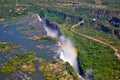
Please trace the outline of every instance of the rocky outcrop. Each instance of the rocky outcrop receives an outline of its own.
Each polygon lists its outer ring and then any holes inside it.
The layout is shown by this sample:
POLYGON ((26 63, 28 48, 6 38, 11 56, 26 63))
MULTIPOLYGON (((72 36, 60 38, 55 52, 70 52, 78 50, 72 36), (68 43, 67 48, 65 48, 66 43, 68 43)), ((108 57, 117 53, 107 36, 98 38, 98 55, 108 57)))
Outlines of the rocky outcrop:
POLYGON ((86 20, 84 24, 86 26, 90 26, 92 28, 97 28, 97 30, 100 26, 100 28, 103 32, 112 34, 116 36, 120 39, 120 30, 113 27, 120 27, 120 11, 118 10, 109 10, 105 9, 91 8, 91 10, 90 8, 88 13, 90 14, 87 14, 93 18, 93 21, 92 19, 88 21, 86 20), (105 21, 109 23, 107 24, 106 24, 102 21, 105 21), (114 26, 111 28, 109 27, 114 26))
POLYGON ((106 26, 102 25, 100 27, 102 31, 107 33, 111 33, 112 30, 108 29, 106 26))
POLYGON ((116 36, 117 36, 118 39, 120 39, 120 30, 114 29, 109 29, 107 26, 101 25, 100 28, 103 32, 112 34, 116 36))
POLYGON ((57 23, 51 21, 47 19, 45 19, 45 24, 44 22, 45 26, 44 25, 46 32, 47 30, 47 35, 53 37, 58 37, 62 35, 62 33, 61 33, 59 28, 57 24, 57 23))
POLYGON ((82 18, 77 16, 68 15, 64 13, 60 12, 57 12, 58 15, 61 16, 68 22, 71 21, 69 22, 77 23, 82 20, 82 18))
POLYGON ((120 19, 116 17, 112 17, 112 18, 113 19, 109 20, 109 24, 112 26, 116 27, 120 27, 120 19))
POLYGON ((82 18, 78 16, 74 16, 70 15, 58 10, 48 10, 49 13, 52 13, 58 16, 63 18, 63 20, 67 21, 68 23, 68 21, 73 23, 77 23, 82 20, 82 18))
POLYGON ((74 23, 77 23, 83 19, 80 17, 68 15, 65 17, 66 21, 70 21, 74 23))
POLYGON ((51 21, 46 19, 45 24, 46 22, 46 26, 52 28, 50 29, 55 29, 55 30, 59 29, 57 25, 57 23, 51 21))
POLYGON ((120 30, 114 30, 114 34, 120 39, 120 30))
POLYGON ((101 19, 104 20, 102 19, 109 20, 114 16, 115 17, 120 17, 120 10, 113 10, 101 9, 95 8, 91 8, 89 11, 90 16, 91 16, 97 19, 101 19))

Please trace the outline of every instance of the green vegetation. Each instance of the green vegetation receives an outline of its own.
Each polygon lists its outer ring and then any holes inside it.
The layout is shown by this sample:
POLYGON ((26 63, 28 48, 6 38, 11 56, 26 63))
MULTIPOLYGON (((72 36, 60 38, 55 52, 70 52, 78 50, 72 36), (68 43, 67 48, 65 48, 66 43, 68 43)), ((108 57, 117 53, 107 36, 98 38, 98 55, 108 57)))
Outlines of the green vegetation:
POLYGON ((61 30, 66 36, 70 37, 70 38, 74 43, 76 47, 77 48, 79 53, 78 54, 79 64, 82 68, 84 72, 87 70, 92 68, 93 70, 92 76, 93 75, 95 80, 118 80, 119 78, 120 73, 119 68, 120 70, 119 66, 120 68, 120 59, 119 61, 115 55, 114 56, 114 51, 112 50, 108 47, 99 43, 93 41, 85 38, 76 34, 73 33, 68 30, 69 28, 68 29, 67 25, 60 25, 61 30))
POLYGON ((20 7, 21 10, 17 10, 19 9, 15 6, 13 5, 8 6, 10 5, 4 4, 6 5, 1 5, 0 8, 0 18, 9 18, 22 16, 27 14, 27 12, 26 7, 22 7, 24 6, 20 7))
POLYGON ((71 65, 67 62, 66 61, 65 68, 67 71, 69 73, 73 76, 74 80, 78 80, 78 77, 76 77, 77 75, 75 71, 71 65))
POLYGON ((118 38, 117 40, 117 37, 113 35, 108 33, 104 33, 103 31, 92 28, 85 26, 79 25, 81 26, 78 26, 74 29, 78 32, 79 34, 79 32, 93 37, 108 43, 117 47, 117 46, 120 47, 120 42, 118 38))
POLYGON ((5 42, 0 42, 0 52, 3 51, 10 52, 11 50, 19 47, 18 45, 5 42))
POLYGON ((10 5, 15 5, 16 1, 17 0, 11 0, 13 1, 9 0, 1 0, 0 3, 0 5, 5 5, 3 4, 10 5))
POLYGON ((10 64, 11 63, 5 62, 2 67, 1 70, 1 72, 5 74, 9 74, 15 71, 17 69, 10 64))
POLYGON ((102 4, 106 6, 108 6, 108 8, 115 8, 119 9, 120 7, 119 3, 120 5, 120 1, 118 0, 102 0, 102 4))
POLYGON ((2 67, 1 70, 1 72, 5 74, 9 74, 15 71, 17 69, 21 69, 19 70, 25 71, 30 73, 35 72, 35 63, 34 65, 35 59, 35 53, 33 52, 27 52, 29 53, 17 55, 10 58, 9 62, 5 62, 2 67))
POLYGON ((24 26, 26 27, 21 27, 17 28, 17 30, 24 31, 36 30, 35 29, 33 26, 24 26))
POLYGON ((41 31, 34 28, 36 27, 32 26, 26 26, 24 27, 17 27, 17 31, 18 29, 21 33, 21 34, 25 35, 36 32, 40 32, 41 31))
MULTIPOLYGON (((88 24, 90 24, 92 19, 97 16, 100 16, 102 20, 101 22, 96 24, 103 24, 103 22, 106 26, 105 20, 107 23, 106 18, 110 18, 107 16, 114 16, 114 12, 116 17, 117 12, 116 11, 120 9, 120 1, 118 0, 99 0, 101 1, 99 5, 96 4, 93 0, 82 0, 74 2, 70 2, 66 0, 62 1, 48 0, 35 0, 33 3, 33 0, 11 0, 13 1, 7 0, 2 0, 0 3, 1 4, 0 9, 0 18, 7 18, 16 17, 29 14, 28 13, 28 12, 37 13, 45 15, 49 19, 55 21, 60 24, 61 31, 73 41, 75 45, 78 50, 78 56, 79 64, 82 68, 84 72, 92 67, 93 71, 92 75, 93 75, 95 80, 119 80, 120 70, 120 60, 117 59, 114 54, 114 51, 109 48, 109 47, 85 38, 74 33, 70 32, 70 30, 71 24, 75 24, 71 21, 67 21, 66 15, 79 17, 77 16, 79 16, 85 19, 88 24), (16 5, 16 1, 18 1, 19 6, 14 6, 16 5), (90 13, 90 9, 95 9, 94 11, 90 13), (60 14, 56 14, 60 12, 62 13, 60 14), (111 13, 109 15, 108 11, 109 12, 111 13), (100 5, 101 7, 97 7, 100 5), (103 14, 101 13, 99 12, 103 12, 103 14), (92 7, 93 7, 95 8, 91 8, 92 7), (64 13, 66 14, 61 14, 64 13)), ((55 61, 45 62, 45 60, 41 59, 38 60, 43 62, 42 63, 40 69, 44 74, 45 79, 49 80, 62 79, 60 80, 71 79, 77 79, 75 76, 73 69, 68 63, 59 62, 55 61)), ((34 64, 35 59, 34 55, 26 54, 22 54, 24 55, 17 55, 11 58, 9 62, 4 63, 1 69, 1 72, 7 74, 11 73, 18 69, 29 72, 33 72, 35 71, 34 64)), ((118 39, 114 36, 110 34, 103 33, 102 31, 94 29, 89 27, 83 26, 79 26, 75 29, 79 34, 79 32, 96 38, 102 40, 111 44, 120 49, 120 43, 118 39)), ((0 51, 4 51, 14 49, 16 45, 15 45, 0 43, 0 51)), ((35 31, 34 27, 27 27, 25 28, 19 28, 19 30, 24 31, 21 33, 28 34, 31 32, 35 31)), ((32 40, 43 41, 54 41, 57 39, 53 39, 48 37, 42 37, 38 38, 34 37, 35 38, 31 38, 32 40)), ((6 25, 9 26, 9 24, 6 25)))
POLYGON ((53 38, 48 36, 45 36, 41 37, 33 37, 29 39, 37 41, 42 42, 40 41, 46 42, 57 41, 57 38, 53 38))
POLYGON ((95 4, 94 0, 79 0, 82 2, 95 4))
POLYGON ((45 80, 57 80, 55 79, 60 80, 78 80, 78 76, 74 70, 70 65, 71 64, 59 61, 52 61, 48 62, 40 63, 42 64, 39 69, 43 72, 45 80))

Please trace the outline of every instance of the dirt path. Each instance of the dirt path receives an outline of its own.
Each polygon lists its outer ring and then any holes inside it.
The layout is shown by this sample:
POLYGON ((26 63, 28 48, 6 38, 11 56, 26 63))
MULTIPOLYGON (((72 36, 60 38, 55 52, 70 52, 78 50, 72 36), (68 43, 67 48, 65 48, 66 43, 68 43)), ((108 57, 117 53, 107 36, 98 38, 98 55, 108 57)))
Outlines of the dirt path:
POLYGON ((79 32, 79 33, 74 30, 75 27, 80 25, 80 24, 84 22, 84 20, 83 20, 79 22, 78 23, 73 25, 71 28, 71 32, 72 32, 79 35, 92 40, 100 43, 104 45, 108 46, 112 49, 114 50, 114 55, 118 57, 119 60, 120 58, 120 54, 118 50, 119 49, 117 49, 113 46, 110 44, 103 41, 90 36, 83 34, 79 32))

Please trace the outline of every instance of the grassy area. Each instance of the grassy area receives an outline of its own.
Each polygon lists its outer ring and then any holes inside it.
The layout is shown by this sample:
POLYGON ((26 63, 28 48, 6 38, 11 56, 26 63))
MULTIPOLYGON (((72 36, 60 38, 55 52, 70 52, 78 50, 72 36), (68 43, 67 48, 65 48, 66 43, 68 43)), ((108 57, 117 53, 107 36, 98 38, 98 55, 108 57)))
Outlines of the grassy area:
POLYGON ((29 53, 14 56, 10 58, 11 59, 7 62, 3 63, 2 68, 0 69, 3 74, 9 74, 13 72, 18 69, 22 70, 23 71, 29 72, 30 73, 35 72, 35 63, 34 65, 35 59, 35 53, 33 52, 27 52, 29 53))
POLYGON ((0 52, 4 51, 9 52, 14 49, 20 47, 18 45, 10 43, 4 42, 0 42, 0 52))
POLYGON ((67 25, 60 25, 60 28, 63 33, 67 36, 70 37, 70 38, 76 47, 79 53, 78 54, 79 65, 81 66, 84 72, 89 69, 93 69, 92 75, 93 75, 95 80, 118 80, 119 78, 120 73, 119 68, 120 70, 119 66, 120 68, 120 59, 119 61, 115 55, 114 56, 114 51, 110 48, 106 46, 101 44, 88 39, 73 33, 69 31, 67 25))

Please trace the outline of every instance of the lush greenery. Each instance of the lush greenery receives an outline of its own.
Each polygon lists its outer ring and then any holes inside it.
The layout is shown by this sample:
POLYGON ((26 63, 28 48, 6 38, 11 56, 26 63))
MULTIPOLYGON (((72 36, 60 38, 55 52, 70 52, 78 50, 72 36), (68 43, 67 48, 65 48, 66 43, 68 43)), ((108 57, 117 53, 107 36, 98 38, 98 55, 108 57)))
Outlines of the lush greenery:
POLYGON ((106 46, 101 44, 88 39, 73 33, 69 31, 67 25, 60 25, 61 31, 67 36, 71 38, 71 39, 74 43, 79 52, 78 55, 79 64, 82 68, 84 72, 87 70, 92 68, 93 70, 92 76, 93 75, 95 80, 118 80, 119 78, 120 73, 119 68, 120 70, 119 66, 120 68, 120 59, 119 61, 115 55, 114 56, 114 51, 110 48, 106 46))
POLYGON ((17 68, 13 67, 13 65, 8 62, 5 62, 2 67, 1 70, 2 73, 7 74, 14 72, 16 69, 17 68))
MULTIPOLYGON (((76 13, 77 12, 81 13, 85 11, 84 10, 80 11, 77 8, 85 7, 89 7, 89 8, 97 6, 107 6, 107 9, 111 8, 114 9, 119 9, 120 7, 120 1, 108 0, 110 1, 104 0, 105 1, 99 0, 97 1, 100 1, 101 4, 98 4, 96 5, 94 0, 88 0, 90 1, 86 0, 74 1, 75 2, 71 1, 71 2, 65 0, 65 1, 48 0, 47 1, 45 0, 46 1, 42 0, 34 0, 36 1, 30 0, 11 0, 13 1, 9 0, 3 0, 1 1, 0 2, 0 18, 16 17, 17 16, 25 15, 29 12, 33 12, 38 13, 38 12, 43 13, 45 13, 48 14, 47 15, 51 15, 51 16, 47 16, 49 17, 47 18, 53 19, 53 18, 57 21, 61 23, 62 22, 64 21, 61 21, 65 19, 62 19, 62 20, 58 18, 58 15, 57 17, 55 13, 53 16, 53 13, 47 12, 48 13, 45 12, 47 11, 46 8, 52 9, 52 8, 56 9, 60 11, 65 10, 65 12, 67 12, 69 14, 73 15, 73 13, 75 13, 74 16, 76 13)), ((82 14, 78 14, 80 15, 82 14)))
POLYGON ((39 32, 41 31, 32 26, 25 26, 23 27, 17 27, 17 31, 18 30, 22 33, 20 34, 26 35, 37 32, 39 32))
POLYGON ((5 74, 9 74, 13 72, 18 69, 23 70, 21 71, 31 72, 29 73, 35 72, 35 63, 34 65, 35 59, 35 53, 33 52, 29 52, 25 54, 22 54, 11 57, 9 61, 4 63, 3 64, 2 69, 1 67, 1 72, 5 74))
POLYGON ((81 26, 77 26, 75 30, 79 33, 82 33, 93 37, 108 43, 114 46, 119 48, 120 47, 120 43, 119 39, 115 36, 111 34, 107 33, 104 32, 98 29, 96 29, 85 26, 79 25, 81 26))
POLYGON ((119 6, 120 2, 120 1, 116 0, 108 0, 110 1, 106 0, 103 0, 102 3, 104 5, 109 7, 107 8, 115 8, 119 9, 120 8, 120 4, 119 6))
MULTIPOLYGON (((46 1, 40 0, 35 0, 34 2, 31 0, 23 0, 11 0, 13 1, 7 0, 2 0, 0 3, 1 4, 0 9, 0 18, 6 18, 19 16, 28 14, 28 12, 37 13, 41 14, 46 15, 48 19, 55 21, 60 24, 61 31, 73 41, 79 53, 78 54, 79 65, 81 66, 84 72, 89 69, 93 69, 92 75, 93 75, 95 80, 117 80, 119 79, 120 71, 120 60, 116 59, 118 58, 114 56, 114 51, 110 48, 106 46, 88 39, 73 33, 70 30, 70 26, 72 26, 67 24, 67 23, 71 24, 72 23, 73 25, 72 21, 68 22, 66 20, 66 15, 75 16, 80 16, 85 19, 89 24, 93 17, 92 15, 92 18, 89 12, 92 6, 93 7, 97 10, 95 11, 99 13, 99 8, 95 8, 100 5, 100 9, 102 10, 106 13, 110 11, 105 11, 103 10, 112 10, 109 12, 113 12, 111 11, 115 9, 115 11, 120 8, 120 4, 119 6, 120 1, 118 0, 101 0, 101 3, 97 5, 95 3, 93 0, 85 0, 75 1, 78 3, 72 2, 72 1, 67 4, 67 0, 60 2, 59 2, 52 0, 44 0, 46 1), (16 1, 20 4, 16 6, 16 1), (59 12, 64 13, 66 13, 61 15, 60 15, 59 12), (103 6, 107 6, 108 7, 103 7, 103 6)), ((40 70, 44 73, 44 77, 48 80, 63 79, 63 80, 68 79, 76 79, 72 68, 68 63, 56 62, 57 61, 46 62, 43 60, 41 61, 45 62, 41 64, 40 70)), ((33 54, 29 53, 30 54, 17 55, 12 57, 9 62, 7 62, 2 65, 1 72, 7 74, 14 72, 17 69, 21 69, 19 70, 30 72, 34 72, 35 70, 34 65, 35 57, 33 54)), ((116 47, 120 48, 120 44, 116 37, 110 34, 108 34, 104 33, 99 30, 91 29, 90 27, 82 26, 83 27, 79 26, 75 29, 79 34, 79 32, 99 39, 109 43, 115 46, 116 47)), ((0 51, 9 50, 7 51, 17 47, 11 47, 14 45, 0 43, 0 51)), ((32 38, 33 40, 42 41, 53 41, 53 39, 46 37, 41 37, 39 38, 32 38)), ((19 29, 25 31, 22 33, 26 34, 26 31, 35 31, 33 27, 28 27, 19 29)), ((101 15, 100 15, 93 13, 94 16, 106 16, 105 14, 101 15)))
POLYGON ((58 39, 54 38, 48 36, 45 36, 41 37, 33 37, 29 39, 37 41, 41 42, 42 41, 47 42, 54 41, 58 41, 56 40, 58 39))
POLYGON ((6 52, 12 51, 10 50, 20 47, 18 45, 10 43, 4 42, 0 42, 0 52, 3 51, 8 51, 6 52))
POLYGON ((73 76, 74 80, 78 80, 78 77, 76 77, 77 74, 76 73, 72 66, 67 62, 66 61, 65 68, 67 71, 69 73, 73 76))
POLYGON ((57 80, 55 79, 60 80, 78 80, 78 76, 74 70, 70 65, 71 64, 60 61, 51 61, 49 62, 45 62, 41 63, 40 70, 43 72, 45 80, 57 80))
POLYGON ((15 5, 16 1, 17 0, 11 0, 13 1, 9 0, 1 0, 0 3, 0 5, 5 5, 3 4, 10 5, 15 5))
POLYGON ((35 29, 33 26, 26 26, 24 27, 18 27, 17 30, 24 31, 36 30, 35 29))

